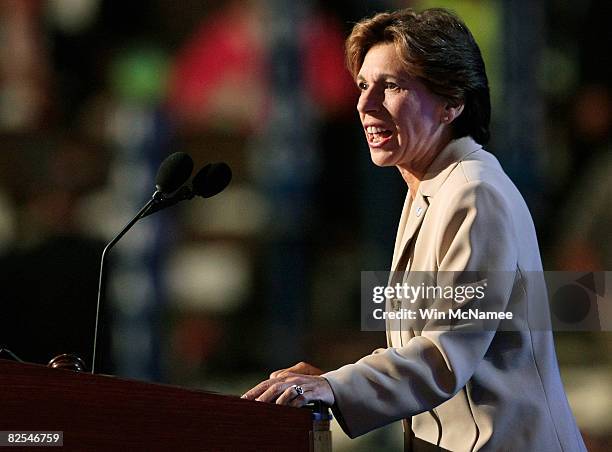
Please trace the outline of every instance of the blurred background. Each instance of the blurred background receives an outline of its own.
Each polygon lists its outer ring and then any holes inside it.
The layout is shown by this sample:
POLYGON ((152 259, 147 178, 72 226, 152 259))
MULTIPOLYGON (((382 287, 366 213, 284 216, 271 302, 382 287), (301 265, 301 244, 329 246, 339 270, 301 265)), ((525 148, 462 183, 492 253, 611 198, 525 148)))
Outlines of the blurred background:
MULTIPOLYGON (((355 109, 357 92, 344 66, 343 43, 355 20, 391 8, 440 6, 454 9, 471 28, 483 52, 491 84, 493 108, 492 141, 488 146, 526 197, 537 227, 546 270, 612 270, 612 154, 610 150, 610 1, 455 0, 398 1, 170 0, 0 0, 0 281, 1 287, 0 344, 27 361, 46 363, 58 353, 74 352, 91 363, 99 262, 102 249, 152 195, 157 166, 171 152, 184 151, 194 158, 197 168, 214 161, 228 161, 235 175, 229 188, 215 198, 184 203, 140 221, 110 254, 107 296, 102 311, 98 371, 121 376, 239 395, 275 370, 305 360, 327 370, 351 362, 385 344, 384 333, 360 332, 360 270, 387 270, 406 187, 396 171, 372 166, 355 109)), ((612 449, 612 332, 555 334, 562 373, 574 412, 591 451, 612 449)), ((398 450, 401 446, 401 428, 398 424, 351 441, 335 426, 334 450, 398 450)))

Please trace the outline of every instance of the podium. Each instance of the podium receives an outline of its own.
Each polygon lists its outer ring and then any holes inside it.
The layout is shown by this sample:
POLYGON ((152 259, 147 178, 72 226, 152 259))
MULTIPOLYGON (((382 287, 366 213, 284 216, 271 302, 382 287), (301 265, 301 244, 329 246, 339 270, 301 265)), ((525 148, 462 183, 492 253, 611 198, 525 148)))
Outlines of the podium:
MULTIPOLYGON (((63 447, 59 450, 80 451, 314 451, 331 451, 331 439, 328 420, 314 421, 311 410, 245 400, 237 397, 123 379, 111 376, 94 375, 36 365, 0 360, 0 431, 23 432, 63 431, 63 447)), ((20 450, 16 446, 6 450, 20 450)))

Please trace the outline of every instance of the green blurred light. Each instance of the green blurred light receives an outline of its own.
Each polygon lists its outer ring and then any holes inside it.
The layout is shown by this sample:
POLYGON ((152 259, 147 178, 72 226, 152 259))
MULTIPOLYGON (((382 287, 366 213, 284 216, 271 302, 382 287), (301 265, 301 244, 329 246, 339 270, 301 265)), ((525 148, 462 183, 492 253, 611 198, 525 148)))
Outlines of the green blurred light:
POLYGON ((123 101, 148 105, 157 104, 164 98, 167 88, 169 61, 167 56, 159 49, 148 47, 135 47, 119 54, 111 66, 110 81, 112 91, 123 101))

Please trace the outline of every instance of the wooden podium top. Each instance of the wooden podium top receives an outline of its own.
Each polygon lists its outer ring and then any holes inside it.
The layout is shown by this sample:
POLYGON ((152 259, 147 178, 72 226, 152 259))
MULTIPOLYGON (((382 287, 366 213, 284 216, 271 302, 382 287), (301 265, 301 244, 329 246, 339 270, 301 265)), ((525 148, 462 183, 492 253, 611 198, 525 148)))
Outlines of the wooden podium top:
POLYGON ((309 451, 309 435, 313 425, 311 411, 246 400, 237 397, 104 376, 48 368, 44 366, 0 360, 0 431, 63 431, 63 450, 93 451, 98 450, 160 451, 187 450, 216 451, 230 450, 251 451, 276 450, 309 451))

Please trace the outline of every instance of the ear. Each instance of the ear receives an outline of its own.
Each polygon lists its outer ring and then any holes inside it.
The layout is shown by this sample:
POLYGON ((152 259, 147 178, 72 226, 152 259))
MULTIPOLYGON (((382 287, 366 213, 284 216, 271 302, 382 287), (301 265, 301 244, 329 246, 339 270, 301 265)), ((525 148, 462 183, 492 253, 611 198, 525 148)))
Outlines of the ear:
POLYGON ((462 112, 464 108, 464 104, 462 103, 456 105, 452 105, 447 103, 443 109, 441 119, 441 123, 447 124, 451 124, 462 112))

